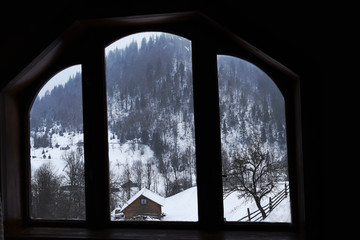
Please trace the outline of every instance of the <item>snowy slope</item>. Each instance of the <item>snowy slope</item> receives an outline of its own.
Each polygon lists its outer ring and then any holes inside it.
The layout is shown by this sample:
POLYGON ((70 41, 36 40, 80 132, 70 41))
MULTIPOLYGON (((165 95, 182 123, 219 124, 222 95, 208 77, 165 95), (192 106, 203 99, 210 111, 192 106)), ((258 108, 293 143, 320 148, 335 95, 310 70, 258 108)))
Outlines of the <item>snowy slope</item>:
POLYGON ((197 187, 193 187, 186 190, 165 199, 165 203, 163 207, 163 212, 166 216, 161 220, 166 221, 198 221, 198 217, 197 194, 197 187))
MULTIPOLYGON (((65 133, 61 136, 58 134, 53 134, 51 140, 53 146, 58 145, 60 147, 31 148, 31 171, 33 172, 37 169, 43 164, 46 163, 46 164, 50 163, 54 171, 58 174, 62 174, 66 165, 66 163, 63 158, 65 154, 69 153, 71 151, 75 151, 78 147, 78 143, 83 142, 83 134, 65 133), (69 150, 61 150, 61 147, 66 147, 69 146, 69 150)), ((31 144, 33 147, 33 140, 31 137, 31 144)))
POLYGON ((244 216, 246 216, 247 212, 247 207, 249 207, 251 212, 257 210, 256 205, 254 204, 247 204, 247 202, 243 200, 245 199, 240 199, 238 198, 238 194, 237 192, 233 192, 233 193, 226 197, 223 202, 224 206, 224 216, 227 222, 228 221, 237 221, 244 216))
MULTIPOLYGON (((128 163, 130 164, 136 161, 140 161, 144 164, 150 159, 154 157, 154 153, 153 152, 148 145, 141 144, 134 140, 125 142, 124 144, 119 144, 118 139, 109 139, 109 154, 110 168, 115 170, 117 166, 128 163)), ((113 134, 109 132, 109 137, 113 134)))
MULTIPOLYGON (((31 167, 33 171, 39 168, 42 164, 50 162, 57 174, 61 174, 66 164, 63 159, 63 155, 71 151, 76 151, 79 142, 83 142, 83 134, 75 133, 77 134, 65 132, 62 137, 58 134, 53 134, 51 140, 53 146, 58 145, 60 147, 31 148, 31 167), (61 150, 61 147, 66 147, 69 146, 69 150, 61 150)), ((109 140, 109 150, 110 168, 115 169, 119 166, 127 162, 131 163, 136 160, 141 160, 143 164, 149 159, 153 158, 153 152, 149 146, 136 143, 133 141, 129 141, 121 145, 119 144, 117 139, 112 139, 114 140, 109 140)), ((33 147, 33 140, 31 137, 31 144, 33 147)))
MULTIPOLYGON (((238 198, 238 193, 234 192, 224 199, 224 216, 226 219, 226 221, 237 221, 243 217, 247 215, 247 208, 249 208, 251 213, 258 209, 254 201, 250 200, 246 201, 238 198)), ((285 198, 267 217, 264 221, 267 222, 291 222, 290 194, 285 198)), ((268 199, 266 196, 262 201, 262 206, 268 204, 268 199)))
POLYGON ((291 222, 290 200, 290 199, 289 195, 288 197, 281 202, 267 217, 264 221, 265 222, 291 222))

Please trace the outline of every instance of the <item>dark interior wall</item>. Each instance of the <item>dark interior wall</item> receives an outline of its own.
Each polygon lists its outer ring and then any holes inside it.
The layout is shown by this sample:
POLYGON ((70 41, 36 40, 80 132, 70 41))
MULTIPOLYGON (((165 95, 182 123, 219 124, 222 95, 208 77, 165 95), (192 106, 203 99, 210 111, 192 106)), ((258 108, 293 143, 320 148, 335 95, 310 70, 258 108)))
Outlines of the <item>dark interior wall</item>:
POLYGON ((283 64, 299 75, 301 80, 301 98, 303 150, 305 185, 305 198, 307 229, 312 236, 322 234, 320 226, 324 224, 319 216, 324 213, 326 205, 324 201, 325 189, 317 186, 323 185, 324 177, 321 136, 322 128, 321 98, 322 94, 322 61, 324 57, 321 50, 321 38, 325 20, 319 11, 313 6, 298 5, 291 3, 284 5, 263 4, 257 1, 245 4, 241 2, 235 5, 223 0, 209 4, 198 4, 194 1, 167 1, 171 3, 130 1, 124 6, 107 6, 103 3, 98 3, 93 6, 62 2, 46 2, 39 5, 23 5, 11 3, 0 9, 0 21, 2 25, 0 32, 0 90, 5 86, 55 39, 77 19, 83 19, 107 17, 116 17, 184 11, 200 11, 237 34, 242 38, 283 64))
POLYGON ((35 4, 18 4, 14 2, 10 2, 0 10, 0 19, 2 24, 0 42, 0 69, 3 74, 0 87, 4 87, 4 82, 9 81, 47 46, 76 20, 81 19, 108 17, 116 17, 184 11, 200 11, 238 34, 242 38, 271 56, 276 55, 275 59, 281 62, 289 60, 289 55, 295 56, 304 53, 315 59, 321 54, 318 49, 322 44, 317 38, 322 35, 322 28, 323 16, 314 6, 300 5, 291 3, 286 5, 270 3, 263 3, 259 1, 248 1, 252 3, 238 2, 236 6, 233 1, 224 0, 217 2, 200 4, 195 1, 180 1, 176 0, 165 3, 156 3, 160 1, 128 1, 125 6, 121 5, 108 7, 105 3, 92 3, 84 5, 75 1, 66 1, 35 4), (282 57, 282 53, 288 53, 282 57))

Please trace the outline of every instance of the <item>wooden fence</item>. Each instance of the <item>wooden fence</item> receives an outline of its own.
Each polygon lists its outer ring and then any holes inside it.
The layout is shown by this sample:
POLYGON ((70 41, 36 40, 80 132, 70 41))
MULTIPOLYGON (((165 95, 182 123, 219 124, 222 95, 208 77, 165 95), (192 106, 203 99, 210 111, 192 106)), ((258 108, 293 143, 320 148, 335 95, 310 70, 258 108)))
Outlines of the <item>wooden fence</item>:
MULTIPOLYGON (((288 195, 288 186, 285 182, 285 186, 283 190, 278 193, 273 197, 269 197, 269 203, 264 206, 263 207, 264 210, 266 214, 266 216, 268 216, 270 212, 278 206, 282 200, 284 200, 288 195)), ((255 222, 259 222, 263 220, 260 210, 257 210, 251 213, 249 208, 247 208, 247 215, 238 220, 239 221, 255 222)))

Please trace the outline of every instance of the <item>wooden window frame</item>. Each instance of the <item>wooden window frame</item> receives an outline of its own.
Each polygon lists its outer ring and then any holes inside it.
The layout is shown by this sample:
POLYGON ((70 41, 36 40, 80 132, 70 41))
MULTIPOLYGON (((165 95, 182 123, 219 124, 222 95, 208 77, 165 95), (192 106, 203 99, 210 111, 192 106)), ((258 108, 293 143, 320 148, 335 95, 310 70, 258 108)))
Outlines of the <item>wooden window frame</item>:
POLYGON ((257 230, 286 232, 290 234, 304 232, 305 221, 302 171, 299 77, 292 71, 210 19, 198 12, 187 12, 144 16, 77 21, 4 88, 0 94, 1 191, 3 195, 5 236, 11 238, 67 238, 97 237, 105 239, 120 238, 128 235, 142 237, 154 234, 150 228, 158 229, 158 234, 166 233, 177 238, 179 230, 185 230, 187 236, 203 236, 208 229, 216 230, 221 232, 238 230, 247 231, 257 230), (98 139, 107 139, 107 114, 104 48, 124 36, 143 31, 158 31, 172 33, 189 39, 192 43, 193 79, 197 170, 198 204, 199 221, 195 223, 176 222, 126 223, 111 222, 109 206, 108 146, 107 141, 98 141, 98 139), (254 64, 270 76, 279 88, 285 98, 287 136, 292 219, 292 223, 231 223, 223 221, 221 157, 219 101, 217 71, 217 55, 229 55, 239 57, 254 64), (51 221, 31 220, 29 214, 30 150, 29 141, 29 113, 33 102, 39 90, 53 74, 74 64, 82 64, 85 165, 86 177, 86 221, 51 221), (210 157, 212 161, 212 168, 208 167, 210 157), (140 233, 139 228, 145 230, 140 233))

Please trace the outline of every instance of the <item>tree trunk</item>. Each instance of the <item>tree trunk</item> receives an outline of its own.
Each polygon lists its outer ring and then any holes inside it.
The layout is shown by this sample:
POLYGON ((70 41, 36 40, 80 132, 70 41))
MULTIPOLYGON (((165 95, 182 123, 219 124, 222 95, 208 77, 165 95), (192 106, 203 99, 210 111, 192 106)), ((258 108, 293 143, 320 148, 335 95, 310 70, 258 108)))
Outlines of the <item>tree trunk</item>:
POLYGON ((263 221, 266 217, 266 214, 262 206, 261 207, 260 198, 256 197, 254 197, 255 201, 256 204, 258 208, 262 215, 263 221))

